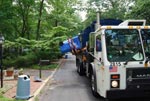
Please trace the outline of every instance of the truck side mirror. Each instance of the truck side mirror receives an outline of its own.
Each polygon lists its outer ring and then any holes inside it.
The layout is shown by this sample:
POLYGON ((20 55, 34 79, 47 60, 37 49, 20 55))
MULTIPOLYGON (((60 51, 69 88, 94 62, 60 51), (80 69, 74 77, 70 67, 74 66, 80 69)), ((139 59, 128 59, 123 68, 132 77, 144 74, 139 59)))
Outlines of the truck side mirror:
POLYGON ((149 56, 148 58, 147 56, 145 63, 146 65, 150 60, 149 56))
POLYGON ((100 57, 99 59, 100 63, 102 60, 100 57))

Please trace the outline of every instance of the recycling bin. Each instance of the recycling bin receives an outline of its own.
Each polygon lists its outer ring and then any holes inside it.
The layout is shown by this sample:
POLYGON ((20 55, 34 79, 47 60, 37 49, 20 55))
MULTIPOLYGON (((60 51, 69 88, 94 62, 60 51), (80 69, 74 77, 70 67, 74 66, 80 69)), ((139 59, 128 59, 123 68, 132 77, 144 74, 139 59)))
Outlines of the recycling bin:
POLYGON ((63 54, 71 51, 71 48, 69 44, 68 40, 67 40, 62 43, 64 44, 60 46, 61 53, 63 53, 63 54))
POLYGON ((16 95, 16 99, 20 99, 25 100, 30 98, 30 77, 27 75, 22 75, 18 76, 17 90, 16 95))
POLYGON ((79 49, 81 49, 81 45, 80 41, 79 36, 77 36, 73 37, 70 41, 71 41, 73 42, 69 42, 68 40, 66 40, 60 45, 60 49, 61 53, 64 53, 62 54, 69 52, 71 52, 72 48, 79 49))
POLYGON ((67 53, 65 56, 65 59, 69 58, 68 57, 67 53))

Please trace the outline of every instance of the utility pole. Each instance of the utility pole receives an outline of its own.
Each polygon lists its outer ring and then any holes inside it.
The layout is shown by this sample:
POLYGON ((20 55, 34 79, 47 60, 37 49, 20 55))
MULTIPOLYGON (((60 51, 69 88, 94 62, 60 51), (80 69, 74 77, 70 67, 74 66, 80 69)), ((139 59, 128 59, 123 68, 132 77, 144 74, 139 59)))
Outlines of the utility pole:
POLYGON ((2 47, 4 39, 4 38, 0 32, 0 63, 1 75, 1 88, 3 88, 3 70, 2 63, 2 59, 3 55, 2 57, 3 51, 3 47, 2 47))

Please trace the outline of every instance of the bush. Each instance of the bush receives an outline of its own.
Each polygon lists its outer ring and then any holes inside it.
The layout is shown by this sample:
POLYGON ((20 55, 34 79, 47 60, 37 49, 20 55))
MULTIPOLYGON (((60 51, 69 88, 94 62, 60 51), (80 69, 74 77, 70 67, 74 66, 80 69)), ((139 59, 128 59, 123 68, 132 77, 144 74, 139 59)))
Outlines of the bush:
POLYGON ((41 59, 47 59, 51 60, 50 56, 50 52, 48 51, 39 51, 37 54, 38 58, 41 59))
POLYGON ((36 51, 36 53, 35 53, 38 58, 41 59, 45 59, 50 60, 57 59, 59 57, 60 53, 59 52, 55 52, 54 50, 49 51, 51 50, 38 50, 40 51, 36 51))
POLYGON ((37 57, 34 53, 32 53, 22 56, 20 56, 12 58, 9 58, 3 59, 3 65, 6 67, 12 67, 10 66, 19 67, 28 67, 38 62, 38 58, 37 57))
POLYGON ((33 65, 34 64, 38 64, 40 59, 44 59, 45 61, 45 59, 50 60, 57 59, 62 55, 58 52, 54 52, 46 50, 36 50, 36 51, 28 53, 28 54, 20 56, 15 57, 14 55, 14 57, 10 56, 12 57, 7 57, 4 59, 3 60, 3 66, 8 67, 9 67, 13 66, 18 68, 23 67, 29 67, 33 65))
MULTIPOLYGON (((10 67, 15 66, 15 59, 13 59, 9 57, 7 58, 2 60, 3 62, 3 66, 6 67, 10 67)), ((6 68, 5 67, 5 69, 6 69, 6 68)))
POLYGON ((15 62, 15 65, 18 67, 28 67, 38 62, 38 57, 33 53, 29 53, 31 54, 28 54, 24 56, 18 56, 18 57, 15 62))

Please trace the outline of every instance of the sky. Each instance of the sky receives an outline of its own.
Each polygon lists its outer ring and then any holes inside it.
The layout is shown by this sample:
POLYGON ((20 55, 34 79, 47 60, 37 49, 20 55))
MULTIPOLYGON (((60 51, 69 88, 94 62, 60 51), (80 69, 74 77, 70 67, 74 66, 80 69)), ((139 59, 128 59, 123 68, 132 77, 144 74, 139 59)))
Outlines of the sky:
POLYGON ((84 11, 80 11, 79 14, 84 22, 85 18, 86 20, 86 14, 88 14, 84 11))
MULTIPOLYGON (((77 14, 79 14, 79 16, 81 16, 82 21, 84 21, 86 19, 86 14, 88 13, 86 11, 79 11, 79 10, 77 10, 77 14)), ((46 4, 47 7, 45 8, 48 13, 50 13, 53 9, 52 9, 51 5, 48 4, 46 0, 44 3, 46 4), (47 8, 48 7, 48 8, 47 8)), ((83 3, 83 8, 86 7, 86 5, 88 0, 81 0, 82 3, 83 3)), ((74 6, 75 8, 79 8, 80 7, 74 6)))
MULTIPOLYGON (((86 16, 87 12, 85 11, 78 11, 78 12, 81 17, 83 22, 86 18, 86 16)), ((82 5, 86 5, 86 2, 89 0, 82 0, 80 1, 84 4, 82 5)))

